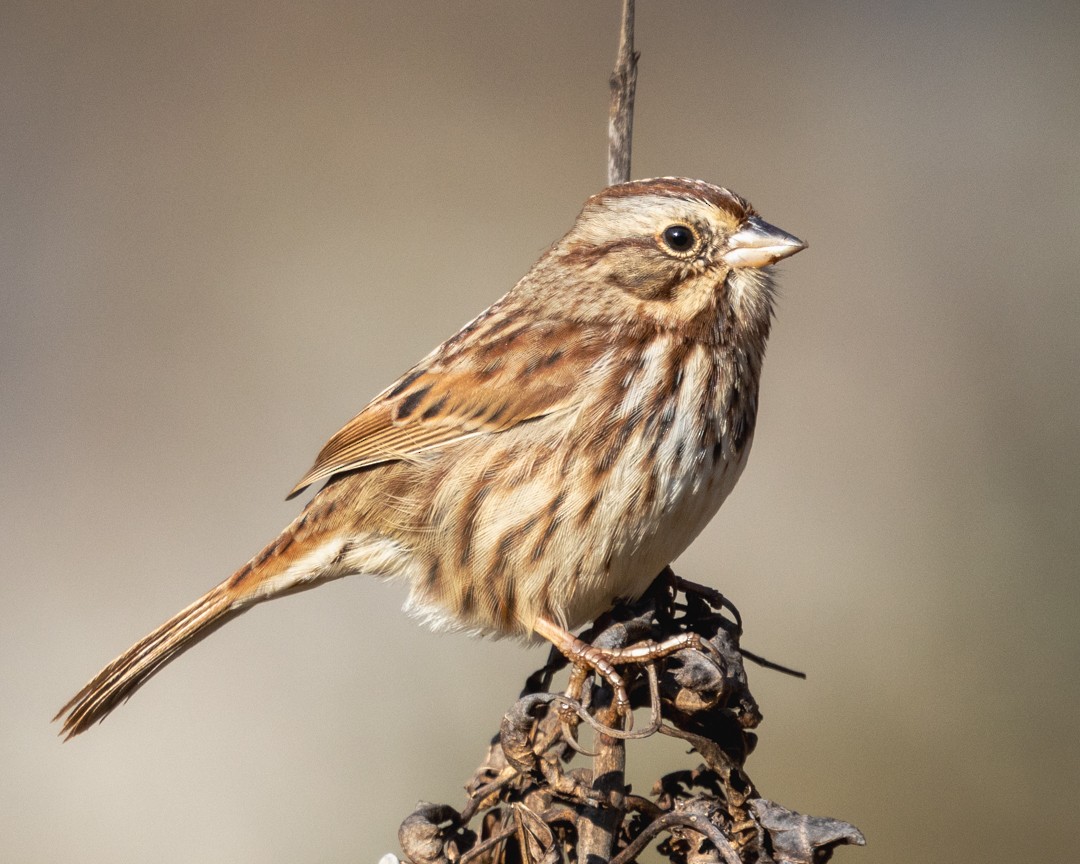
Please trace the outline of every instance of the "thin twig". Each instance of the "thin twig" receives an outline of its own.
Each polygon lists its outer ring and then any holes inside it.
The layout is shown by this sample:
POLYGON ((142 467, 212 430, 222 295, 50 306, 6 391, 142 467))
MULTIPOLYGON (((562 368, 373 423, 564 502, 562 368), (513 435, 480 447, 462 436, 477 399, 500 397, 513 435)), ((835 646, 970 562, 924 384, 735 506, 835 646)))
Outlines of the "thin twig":
POLYGON ((633 115, 636 84, 638 54, 633 48, 634 28, 634 0, 623 0, 620 40, 616 63, 609 82, 611 97, 609 113, 609 136, 608 179, 609 186, 630 180, 633 115))
POLYGON ((744 648, 740 647, 740 654, 745 658, 764 668, 779 672, 804 680, 807 678, 806 673, 771 661, 744 648))
POLYGON ((728 864, 740 864, 740 859, 730 843, 717 826, 702 815, 679 812, 668 812, 657 818, 647 825, 638 836, 619 853, 615 858, 611 859, 610 864, 626 864, 636 858, 655 837, 663 831, 676 827, 688 828, 703 835, 713 843, 719 853, 728 864))
POLYGON ((485 800, 517 779, 518 775, 517 770, 507 770, 502 776, 472 793, 468 802, 461 812, 460 817, 461 824, 467 824, 481 807, 485 800))
POLYGON ((511 838, 517 833, 517 826, 512 824, 473 847, 461 856, 458 860, 458 864, 465 864, 487 851, 494 846, 511 838))

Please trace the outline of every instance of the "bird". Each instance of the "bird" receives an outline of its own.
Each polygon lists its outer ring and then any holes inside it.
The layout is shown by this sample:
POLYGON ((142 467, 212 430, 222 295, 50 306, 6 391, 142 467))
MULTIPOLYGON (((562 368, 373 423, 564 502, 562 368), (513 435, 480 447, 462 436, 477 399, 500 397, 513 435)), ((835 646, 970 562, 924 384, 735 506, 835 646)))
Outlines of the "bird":
POLYGON ((237 615, 260 603, 354 574, 401 581, 408 587, 406 611, 432 627, 533 642, 547 640, 571 659, 608 673, 611 665, 571 633, 622 599, 637 599, 661 570, 685 550, 722 505, 745 467, 755 430, 761 369, 775 306, 775 263, 807 247, 803 241, 763 220, 748 201, 726 188, 690 178, 664 177, 613 184, 588 198, 572 226, 506 294, 377 395, 327 443, 288 497, 321 485, 294 521, 246 564, 108 664, 56 714, 65 740, 98 723, 168 663, 237 615))

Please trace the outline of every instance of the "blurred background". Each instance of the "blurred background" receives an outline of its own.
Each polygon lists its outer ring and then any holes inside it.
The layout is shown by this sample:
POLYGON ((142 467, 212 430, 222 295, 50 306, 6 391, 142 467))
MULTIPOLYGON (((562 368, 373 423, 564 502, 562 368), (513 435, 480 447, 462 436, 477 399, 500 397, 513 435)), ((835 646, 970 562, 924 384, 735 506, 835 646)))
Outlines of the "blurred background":
MULTIPOLYGON (((462 786, 542 650, 429 633, 399 614, 403 588, 354 578, 269 605, 235 621, 167 670, 99 728, 63 746, 48 718, 105 662, 245 561, 298 511, 282 499, 329 435, 393 378, 510 287, 605 182, 607 79, 616 54, 618 3, 107 3, 5 2, 0 9, 0 689, 0 859, 16 862, 375 862, 418 799, 462 805, 462 786)), ((730 595, 744 614, 746 647, 809 672, 806 683, 751 667, 751 683, 766 717, 748 769, 764 794, 800 811, 848 819, 865 831, 870 848, 837 853, 847 862, 1068 860, 1080 796, 1080 525, 1080 218, 1080 5, 1073 3, 642 3, 636 33, 641 57, 634 144, 634 176, 691 175, 727 185, 751 199, 767 219, 809 241, 809 251, 785 263, 753 457, 738 490, 676 568, 730 595)), ((630 748, 631 778, 642 792, 660 771, 695 763, 670 741, 645 741, 630 748)))

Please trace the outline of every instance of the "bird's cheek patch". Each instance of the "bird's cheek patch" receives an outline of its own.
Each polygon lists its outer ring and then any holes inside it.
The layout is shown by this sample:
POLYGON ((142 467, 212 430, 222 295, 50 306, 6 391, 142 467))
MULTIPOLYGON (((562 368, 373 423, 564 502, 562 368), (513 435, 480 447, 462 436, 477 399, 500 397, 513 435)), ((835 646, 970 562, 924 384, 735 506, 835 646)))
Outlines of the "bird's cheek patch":
POLYGON ((609 268, 605 280, 613 286, 643 299, 656 300, 667 300, 673 297, 683 277, 683 267, 672 266, 672 262, 666 260, 657 262, 643 261, 641 255, 637 254, 609 262, 609 268))

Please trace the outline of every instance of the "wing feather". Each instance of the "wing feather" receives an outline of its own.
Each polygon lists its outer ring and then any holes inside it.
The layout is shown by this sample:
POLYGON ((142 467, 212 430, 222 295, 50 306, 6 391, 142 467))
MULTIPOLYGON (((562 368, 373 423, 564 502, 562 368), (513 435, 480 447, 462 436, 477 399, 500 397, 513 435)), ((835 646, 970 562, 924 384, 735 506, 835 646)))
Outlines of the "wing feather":
POLYGON ((290 499, 310 485, 340 473, 392 461, 407 460, 424 451, 477 435, 498 433, 519 424, 573 408, 580 404, 583 380, 609 347, 601 340, 582 333, 581 324, 547 321, 508 325, 495 306, 382 392, 325 444, 312 467, 289 494, 290 499))

